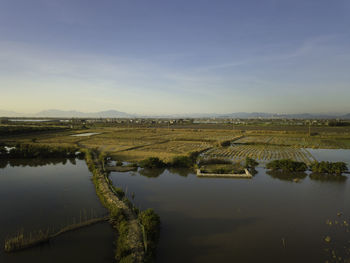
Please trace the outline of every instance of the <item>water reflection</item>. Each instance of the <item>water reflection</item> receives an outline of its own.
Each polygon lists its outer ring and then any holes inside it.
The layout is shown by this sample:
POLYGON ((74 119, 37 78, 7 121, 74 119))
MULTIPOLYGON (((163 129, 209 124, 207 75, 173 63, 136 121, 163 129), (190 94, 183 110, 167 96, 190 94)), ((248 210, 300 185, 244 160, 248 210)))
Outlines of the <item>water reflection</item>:
POLYGON ((48 158, 44 159, 39 158, 35 159, 13 159, 1 160, 0 163, 0 168, 4 168, 8 165, 11 167, 36 167, 50 165, 54 165, 61 164, 65 165, 68 162, 73 165, 76 165, 76 159, 74 158, 67 159, 65 158, 48 158))
POLYGON ((316 173, 312 173, 308 176, 313 180, 315 180, 327 182, 339 182, 341 183, 346 181, 347 180, 347 176, 341 175, 336 175, 324 174, 316 173))
POLYGON ((106 209, 100 204, 91 180, 91 175, 84 161, 73 159, 24 159, 20 160, 12 159, 0 161, 0 186, 0 262, 9 263, 32 262, 82 262, 89 263, 113 261, 113 243, 115 239, 113 231, 108 223, 103 223, 65 234, 51 241, 50 246, 36 247, 16 253, 5 254, 3 250, 4 238, 17 234, 20 229, 26 234, 40 230, 54 229, 58 230, 67 225, 78 221, 91 213, 97 216, 102 216, 106 214, 106 209))
POLYGON ((142 169, 140 169, 139 174, 146 177, 152 178, 156 178, 160 176, 165 170, 165 168, 158 168, 154 169, 144 168, 142 169))
POLYGON ((340 237, 340 233, 328 233, 328 227, 325 223, 331 216, 342 210, 344 217, 349 218, 350 212, 350 191, 348 183, 320 182, 308 179, 306 173, 289 175, 281 173, 266 175, 265 169, 258 167, 259 174, 251 180, 236 180, 221 178, 199 178, 191 171, 169 169, 151 180, 139 173, 111 173, 111 179, 116 186, 127 185, 129 191, 136 194, 134 201, 142 209, 153 208, 160 215, 162 224, 160 241, 158 249, 157 262, 163 263, 192 262, 196 263, 223 262, 259 262, 263 261, 291 263, 298 262, 326 262, 328 254, 323 253, 325 235, 331 235, 337 250, 349 240, 336 242, 340 237), (303 180, 298 184, 289 183, 295 179, 303 180), (286 244, 283 248, 282 238, 286 244))
POLYGON ((306 178, 307 176, 307 174, 303 172, 299 173, 290 173, 278 171, 268 171, 265 173, 269 175, 273 178, 285 181, 294 181, 306 178))
POLYGON ((185 177, 189 176, 190 173, 191 175, 191 170, 184 168, 170 168, 169 170, 171 173, 176 174, 180 176, 185 177))

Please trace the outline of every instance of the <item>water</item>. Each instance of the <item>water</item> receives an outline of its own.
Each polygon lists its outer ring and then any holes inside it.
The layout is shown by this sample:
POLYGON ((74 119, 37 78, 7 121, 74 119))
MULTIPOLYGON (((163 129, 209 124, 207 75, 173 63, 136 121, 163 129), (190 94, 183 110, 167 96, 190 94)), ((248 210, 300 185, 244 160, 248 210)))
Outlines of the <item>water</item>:
POLYGON ((101 133, 96 133, 92 132, 90 133, 83 133, 71 135, 71 136, 78 137, 86 137, 99 134, 101 133))
POLYGON ((51 119, 9 119, 9 121, 16 122, 45 122, 54 121, 51 119))
POLYGON ((318 161, 329 161, 333 162, 340 161, 346 162, 349 166, 350 164, 350 149, 309 149, 311 148, 307 149, 316 159, 318 161))
MULTIPOLYGON (((330 251, 334 250, 337 256, 349 258, 350 237, 349 228, 342 225, 344 220, 350 222, 350 179, 343 181, 320 181, 312 180, 307 176, 301 176, 300 182, 296 183, 289 178, 268 175, 264 168, 258 168, 258 174, 252 179, 212 178, 198 178, 188 170, 141 170, 137 172, 124 173, 112 172, 111 177, 113 183, 127 191, 130 198, 135 193, 134 203, 143 209, 152 208, 160 215, 162 224, 157 257, 157 263, 188 262, 326 262, 333 262, 330 251), (330 244, 323 241, 326 236, 332 237, 330 244), (326 224, 327 220, 332 220, 332 227, 326 224), (341 217, 336 214, 342 212, 341 217)), ((53 240, 50 244, 11 254, 3 253, 3 242, 6 237, 14 234, 22 228, 27 232, 50 227, 58 228, 79 218, 81 210, 85 209, 89 215, 91 208, 95 214, 103 215, 107 212, 101 205, 96 196, 90 173, 84 161, 52 159, 48 160, 34 159, 30 160, 11 160, 10 164, 0 161, 0 262, 10 263, 25 262, 97 262, 113 262, 115 234, 108 223, 102 223, 65 234, 53 240)), ((341 152, 337 156, 332 155, 327 157, 337 162, 341 156, 346 156, 341 152)))
POLYGON ((80 219, 80 214, 90 216, 91 212, 95 215, 105 215, 108 211, 102 207, 96 195, 94 187, 91 181, 91 174, 88 170, 84 160, 48 160, 37 159, 33 160, 12 160, 11 164, 1 163, 0 176, 0 209, 1 213, 0 220, 0 262, 61 262, 113 262, 115 233, 107 222, 98 224, 72 232, 67 233, 55 239, 49 244, 14 253, 8 254, 3 252, 4 238, 13 235, 22 228, 25 233, 41 229, 45 231, 48 227, 57 229, 69 223, 73 223, 74 217, 77 223, 80 219))
POLYGON ((307 176, 298 183, 268 175, 263 168, 259 168, 258 173, 253 179, 207 178, 199 178, 185 170, 166 170, 144 171, 140 173, 124 173, 112 172, 111 177, 114 184, 128 190, 129 197, 134 191, 135 195, 135 204, 142 208, 154 208, 161 218, 162 223, 157 262, 199 262, 203 263, 210 262, 324 262, 328 260, 332 263, 331 250, 325 252, 325 249, 334 249, 337 255, 349 257, 350 238, 347 227, 334 224, 335 219, 339 222, 350 219, 350 188, 348 180, 341 182, 324 182, 312 180, 307 176), (331 238, 331 243, 327 243, 323 240, 328 234, 331 238), (333 222, 332 226, 325 224, 329 218, 333 222), (337 212, 343 212, 342 216, 337 216, 337 212))

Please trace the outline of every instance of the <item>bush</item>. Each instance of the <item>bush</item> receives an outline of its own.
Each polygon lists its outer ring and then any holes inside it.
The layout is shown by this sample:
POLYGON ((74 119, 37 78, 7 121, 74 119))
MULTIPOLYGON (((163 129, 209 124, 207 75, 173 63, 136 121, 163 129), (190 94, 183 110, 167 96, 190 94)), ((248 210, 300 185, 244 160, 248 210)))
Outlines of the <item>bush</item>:
POLYGON ((140 167, 145 168, 161 168, 166 166, 166 164, 161 160, 157 157, 151 157, 149 158, 144 160, 140 162, 140 167))
POLYGON ((112 186, 113 189, 115 193, 118 197, 119 199, 123 199, 125 195, 124 191, 120 188, 118 187, 112 186))
POLYGON ((274 171, 293 172, 304 172, 306 171, 308 167, 307 166, 304 162, 299 162, 288 159, 283 159, 281 160, 275 160, 271 162, 266 165, 266 168, 271 170, 274 171))
POLYGON ((202 165, 219 164, 232 164, 232 161, 223 159, 215 158, 211 158, 209 159, 204 159, 200 160, 198 165, 200 166, 202 165))
POLYGON ((194 163, 192 159, 188 156, 176 156, 178 157, 174 157, 171 163, 171 166, 174 167, 179 167, 188 168, 192 167, 194 163))
POLYGON ((342 162, 327 162, 321 161, 323 162, 316 162, 318 161, 314 162, 310 165, 310 169, 311 169, 313 173, 332 174, 336 175, 340 175, 348 170, 346 163, 342 162))
POLYGON ((259 166, 259 164, 256 160, 249 157, 246 157, 245 164, 245 168, 250 168, 254 169, 258 164, 259 166))
POLYGON ((145 262, 154 262, 154 258, 159 237, 160 229, 160 220, 159 216, 155 213, 153 209, 148 209, 139 213, 138 218, 140 223, 143 227, 144 231, 144 238, 146 238, 145 243, 146 241, 147 250, 145 260, 145 262))
POLYGON ((214 164, 206 165, 201 167, 201 171, 202 173, 217 174, 241 174, 245 173, 244 168, 245 167, 242 167, 240 163, 235 163, 233 164, 214 164))
POLYGON ((75 153, 80 149, 73 147, 54 147, 42 145, 24 144, 18 144, 8 152, 7 155, 10 158, 36 158, 40 157, 41 158, 64 157, 76 157, 75 153))
POLYGON ((227 141, 223 141, 219 142, 219 145, 223 147, 226 147, 231 145, 231 141, 229 140, 225 140, 227 141))

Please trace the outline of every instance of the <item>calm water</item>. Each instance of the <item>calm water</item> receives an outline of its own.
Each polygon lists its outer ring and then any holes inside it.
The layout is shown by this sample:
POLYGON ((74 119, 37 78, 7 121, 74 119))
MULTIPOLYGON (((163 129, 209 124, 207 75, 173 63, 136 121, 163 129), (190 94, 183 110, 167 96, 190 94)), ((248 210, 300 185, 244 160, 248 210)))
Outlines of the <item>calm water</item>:
POLYGON ((86 137, 99 134, 101 133, 96 133, 92 132, 90 133, 83 133, 71 135, 71 136, 78 137, 86 137))
POLYGON ((306 149, 319 161, 329 161, 333 162, 340 161, 346 162, 349 166, 350 164, 350 149, 306 149))
MULTIPOLYGON (((307 176, 297 183, 267 174, 263 168, 259 168, 258 173, 252 180, 223 178, 198 178, 187 170, 145 170, 134 173, 112 173, 111 178, 114 184, 127 190, 129 196, 135 192, 134 203, 143 209, 154 208, 161 218, 162 225, 157 262, 285 262, 335 262, 331 256, 332 249, 341 258, 349 258, 350 239, 349 228, 344 225, 343 220, 350 221, 350 179, 341 182, 321 181, 312 180, 307 176), (326 236, 331 236, 331 243, 324 242, 326 236), (327 220, 332 220, 332 227, 326 224, 327 220), (341 217, 336 215, 342 211, 341 217)), ((101 205, 96 196, 90 173, 84 161, 76 160, 69 161, 55 160, 14 160, 9 164, 0 162, 0 243, 0 262, 97 262, 113 262, 114 238, 115 234, 108 223, 103 223, 62 235, 49 244, 12 254, 4 254, 3 249, 3 242, 6 236, 11 236, 22 228, 27 232, 50 227, 58 228, 80 217, 80 212, 85 210, 89 214, 92 208, 95 214, 103 215, 107 212, 101 205)), ((345 155, 341 153, 335 160, 345 155)))
POLYGON ((259 168, 258 174, 251 180, 246 179, 214 178, 198 178, 193 174, 183 171, 145 171, 141 173, 112 173, 111 177, 115 185, 121 186, 128 191, 128 195, 135 193, 135 203, 143 209, 148 208, 154 208, 161 218, 162 228, 158 252, 158 262, 286 262, 324 262, 331 259, 331 252, 324 249, 334 249, 337 255, 349 257, 350 238, 347 227, 338 224, 334 225, 334 219, 339 222, 345 220, 349 223, 350 209, 350 188, 348 180, 344 182, 326 182, 314 181, 306 177, 298 183, 273 177, 265 173, 264 168, 259 168), (328 235, 332 238, 331 243, 326 243, 323 238, 328 235), (328 219, 333 221, 332 227, 325 223, 328 219), (337 212, 343 212, 342 216, 337 216, 337 212))
POLYGON ((62 163, 62 160, 17 160, 11 162, 11 166, 1 162, 0 167, 5 167, 0 170, 0 209, 1 213, 0 220, 0 262, 36 262, 109 262, 113 262, 113 255, 115 234, 108 223, 102 223, 65 234, 53 240, 50 244, 11 254, 4 254, 3 247, 5 237, 14 235, 18 230, 24 229, 24 233, 40 229, 54 228, 58 229, 69 222, 72 223, 74 218, 78 221, 81 213, 90 215, 92 210, 94 214, 104 215, 108 212, 102 207, 95 193, 94 187, 91 181, 91 175, 84 161, 75 160, 62 163))

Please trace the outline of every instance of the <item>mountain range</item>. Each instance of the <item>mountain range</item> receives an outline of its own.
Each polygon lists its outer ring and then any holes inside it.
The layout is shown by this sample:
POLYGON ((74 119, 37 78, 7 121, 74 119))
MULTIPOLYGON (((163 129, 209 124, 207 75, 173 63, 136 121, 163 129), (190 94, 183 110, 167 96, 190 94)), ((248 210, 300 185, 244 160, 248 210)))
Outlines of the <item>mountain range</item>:
POLYGON ((184 114, 162 115, 151 115, 131 114, 115 110, 102 111, 98 112, 91 112, 87 113, 73 110, 69 111, 58 110, 54 109, 46 110, 33 114, 26 114, 10 111, 0 110, 0 117, 23 117, 46 118, 229 118, 238 119, 236 118, 245 119, 259 118, 270 119, 280 119, 284 118, 289 119, 334 119, 338 118, 343 119, 350 119, 350 113, 346 114, 311 114, 307 113, 299 114, 279 114, 273 113, 255 112, 249 113, 245 112, 241 112, 225 114, 215 114, 211 113, 205 114, 184 114))

